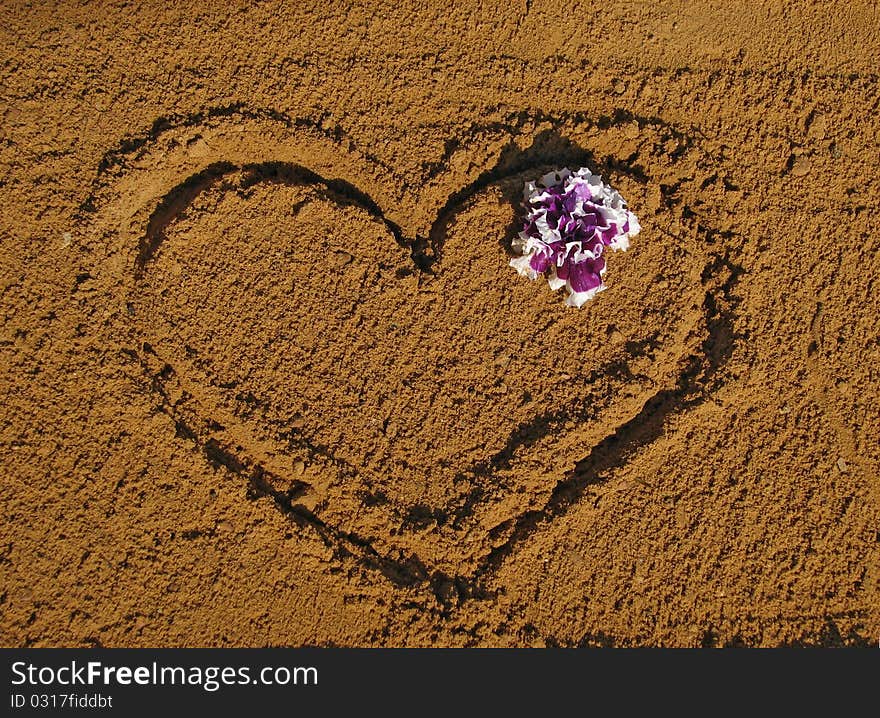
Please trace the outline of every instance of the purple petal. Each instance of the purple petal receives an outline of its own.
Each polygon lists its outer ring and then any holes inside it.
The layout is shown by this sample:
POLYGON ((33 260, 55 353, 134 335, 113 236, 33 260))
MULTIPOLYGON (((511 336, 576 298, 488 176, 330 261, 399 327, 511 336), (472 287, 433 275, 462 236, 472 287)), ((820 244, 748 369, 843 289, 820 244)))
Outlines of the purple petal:
POLYGON ((551 263, 551 253, 535 252, 530 259, 529 263, 531 268, 539 274, 544 273, 549 267, 551 263))
POLYGON ((605 265, 605 260, 602 258, 594 260, 588 260, 578 263, 572 263, 569 273, 568 280, 569 285, 574 293, 586 292, 596 288, 602 284, 602 279, 600 273, 605 265))

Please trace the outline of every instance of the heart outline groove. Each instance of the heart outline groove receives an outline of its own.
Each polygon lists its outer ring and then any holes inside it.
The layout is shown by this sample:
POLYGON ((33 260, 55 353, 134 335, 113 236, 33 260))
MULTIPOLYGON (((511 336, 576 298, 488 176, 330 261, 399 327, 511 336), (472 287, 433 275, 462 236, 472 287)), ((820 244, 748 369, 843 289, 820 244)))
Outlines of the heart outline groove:
MULTIPOLYGON (((703 400, 733 347, 733 290, 741 269, 725 254, 712 252, 711 229, 697 222, 686 225, 677 210, 688 262, 684 276, 691 284, 689 325, 678 326, 676 353, 662 377, 645 375, 661 348, 649 334, 633 342, 622 360, 619 352, 584 378, 583 387, 610 380, 603 393, 610 404, 597 412, 569 408, 535 413, 531 421, 512 426, 505 443, 471 464, 453 500, 442 506, 418 506, 414 516, 401 506, 381 507, 390 525, 403 527, 396 537, 362 536, 356 519, 364 494, 353 495, 350 507, 331 513, 320 496, 305 500, 316 486, 301 478, 290 478, 289 453, 305 454, 321 470, 355 477, 363 469, 308 435, 289 436, 286 450, 229 411, 222 398, 191 386, 193 367, 169 359, 167 348, 133 318, 133 353, 178 435, 195 444, 209 462, 244 479, 252 497, 268 497, 293 520, 316 531, 341 559, 350 555, 402 587, 429 585, 443 606, 486 594, 485 581, 516 546, 580 499, 586 489, 660 432, 666 417, 703 400), (530 501, 510 501, 519 468, 556 446, 545 438, 560 429, 574 436, 563 449, 563 464, 531 484, 530 501), (417 551, 426 523, 434 534, 447 534, 434 555, 417 551), (622 401, 614 390, 647 377, 647 387, 622 401), (591 420, 600 427, 593 437, 584 442, 576 425, 591 420), (476 535, 478 547, 465 554, 454 554, 455 546, 476 535), (446 513, 439 527, 438 512, 446 513)), ((416 283, 442 281, 445 262, 469 242, 455 239, 471 213, 504 205, 495 250, 505 263, 504 240, 509 241, 515 214, 507 204, 539 170, 577 161, 648 188, 653 184, 649 171, 614 158, 599 159, 568 140, 583 127, 606 132, 627 125, 687 144, 686 136, 656 119, 621 116, 602 125, 576 117, 562 120, 519 113, 516 123, 486 125, 480 147, 461 150, 476 155, 480 171, 457 181, 462 188, 448 193, 440 209, 426 210, 416 198, 394 197, 401 208, 396 216, 361 187, 383 186, 383 165, 342 146, 338 133, 328 134, 313 122, 239 108, 158 123, 143 141, 134 141, 105 157, 82 220, 92 231, 92 246, 107 248, 97 263, 112 277, 110 293, 122 291, 133 305, 176 222, 209 190, 239 177, 238 189, 270 184, 306 188, 336 206, 351 206, 383 230, 409 258, 416 283)), ((447 161, 423 182, 429 187, 456 186, 447 161)), ((509 282, 537 294, 545 289, 525 282, 510 273, 509 282)), ((666 206, 658 208, 658 230, 675 212, 666 206)), ((569 316, 586 322, 586 315, 566 308, 569 316)))

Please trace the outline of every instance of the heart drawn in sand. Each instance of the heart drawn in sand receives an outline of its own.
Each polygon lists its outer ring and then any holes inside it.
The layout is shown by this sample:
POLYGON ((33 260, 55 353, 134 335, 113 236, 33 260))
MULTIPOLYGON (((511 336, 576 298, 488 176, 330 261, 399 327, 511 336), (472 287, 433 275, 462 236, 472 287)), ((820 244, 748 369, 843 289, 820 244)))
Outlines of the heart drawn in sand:
POLYGON ((337 536, 353 537, 377 556, 418 557, 418 565, 451 572, 474 566, 513 531, 518 517, 538 509, 592 447, 639 413, 651 398, 680 385, 684 371, 706 339, 706 251, 697 233, 659 200, 650 205, 655 172, 673 172, 679 160, 663 149, 669 130, 659 123, 630 121, 626 127, 572 124, 562 143, 560 130, 536 124, 515 138, 496 130, 468 150, 480 166, 426 178, 421 188, 395 186, 375 163, 307 124, 241 113, 182 122, 154 133, 97 192, 90 224, 109 253, 102 261, 126 296, 133 343, 178 434, 202 448, 207 459, 245 477, 253 488, 337 536), (521 280, 507 265, 524 180, 576 159, 593 161, 595 170, 618 169, 611 179, 642 219, 643 231, 626 254, 616 254, 606 290, 581 311, 568 308, 544 283, 521 280), (614 159, 622 146, 638 165, 614 159), (585 158, 568 134, 592 151, 585 158))

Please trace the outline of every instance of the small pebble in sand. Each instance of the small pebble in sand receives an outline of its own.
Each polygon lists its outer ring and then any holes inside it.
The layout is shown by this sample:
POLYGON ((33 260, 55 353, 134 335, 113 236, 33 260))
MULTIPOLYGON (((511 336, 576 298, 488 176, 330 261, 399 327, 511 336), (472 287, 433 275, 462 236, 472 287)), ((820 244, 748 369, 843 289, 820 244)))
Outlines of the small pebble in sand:
POLYGON ((827 121, 825 115, 821 114, 816 114, 810 119, 806 134, 809 139, 824 139, 827 129, 827 121))
POLYGON ((612 86, 615 93, 619 95, 623 94, 626 90, 626 83, 619 79, 614 81, 612 86))
POLYGON ((12 596, 14 601, 18 603, 25 604, 32 602, 34 597, 32 589, 28 587, 21 587, 15 590, 14 589, 12 596))
POLYGON ((808 157, 800 156, 793 162, 791 173, 797 177, 802 177, 808 174, 811 169, 811 163, 808 157))
POLYGON ((298 477, 304 474, 306 466, 302 460, 298 460, 293 463, 293 474, 298 477))
POLYGON ((349 254, 348 252, 342 251, 336 251, 334 254, 334 263, 336 267, 343 267, 351 263, 354 259, 353 255, 349 254))
POLYGON ((844 458, 840 456, 836 463, 838 470, 843 474, 848 473, 848 465, 844 458))
POLYGON ((70 246, 72 241, 72 234, 69 232, 63 232, 61 240, 61 245, 66 248, 70 246))

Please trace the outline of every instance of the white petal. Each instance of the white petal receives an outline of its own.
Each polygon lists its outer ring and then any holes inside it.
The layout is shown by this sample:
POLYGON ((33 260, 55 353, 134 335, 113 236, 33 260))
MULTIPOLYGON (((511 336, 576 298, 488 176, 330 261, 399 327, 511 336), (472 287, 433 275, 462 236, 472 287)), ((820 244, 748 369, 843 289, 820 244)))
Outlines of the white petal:
POLYGON ((609 245, 612 249, 620 251, 626 251, 629 247, 629 235, 624 234, 617 237, 612 241, 609 245))
POLYGON ((546 218, 546 213, 536 220, 535 225, 544 240, 549 244, 549 243, 561 241, 561 236, 559 230, 550 228, 546 218))
POLYGON ((548 275, 548 285, 552 291, 556 291, 566 285, 566 280, 561 279, 556 276, 555 267, 549 277, 548 275))
POLYGON ((628 235, 630 238, 638 235, 641 230, 641 226, 639 221, 635 214, 629 212, 628 215, 629 224, 629 228, 628 235))
POLYGON ((613 223, 620 227, 627 221, 628 217, 626 210, 605 206, 597 207, 597 213, 602 217, 606 227, 613 223))
POLYGON ((584 303, 595 297, 598 293, 606 288, 604 284, 586 292, 571 292, 566 300, 566 305, 578 308, 582 307, 584 303))
POLYGON ((571 256, 572 260, 576 263, 580 263, 588 259, 592 260, 600 257, 602 253, 601 248, 604 245, 598 244, 595 252, 588 249, 583 249, 579 243, 575 244, 574 245, 574 250, 571 256))
POLYGON ((571 176, 571 171, 567 168, 562 168, 560 170, 548 173, 541 178, 540 183, 545 187, 550 187, 554 185, 559 184, 571 176))
POLYGON ((531 254, 509 260, 509 265, 515 269, 520 276, 523 276, 533 280, 537 279, 538 275, 536 271, 530 266, 531 254))

